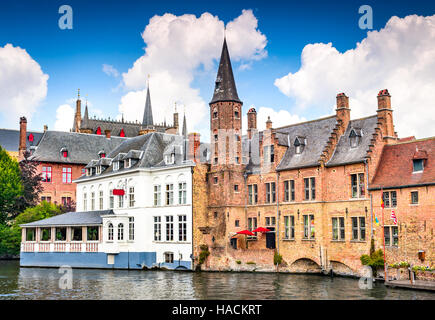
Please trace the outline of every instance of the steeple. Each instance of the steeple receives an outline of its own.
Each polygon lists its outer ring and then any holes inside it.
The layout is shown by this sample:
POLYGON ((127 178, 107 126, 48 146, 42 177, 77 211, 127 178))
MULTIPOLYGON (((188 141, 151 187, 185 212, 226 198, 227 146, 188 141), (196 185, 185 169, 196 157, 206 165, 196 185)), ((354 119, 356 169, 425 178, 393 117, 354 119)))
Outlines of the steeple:
POLYGON ((154 126, 153 120, 152 109, 150 96, 149 83, 148 84, 147 93, 145 107, 142 125, 144 127, 154 126))
POLYGON ((86 103, 84 116, 81 123, 81 128, 84 129, 89 129, 88 126, 89 115, 88 114, 88 107, 86 103))
POLYGON ((184 114, 183 123, 182 131, 182 135, 186 140, 187 136, 187 128, 186 121, 185 112, 184 114))
POLYGON ((79 130, 81 127, 81 106, 80 93, 80 89, 78 89, 78 95, 76 103, 76 109, 74 117, 72 132, 79 132, 79 130))
POLYGON ((215 88, 212 100, 211 100, 210 104, 217 102, 224 101, 230 101, 242 103, 238 96, 233 74, 230 58, 226 41, 225 37, 224 40, 219 66, 219 67, 215 84, 215 88))

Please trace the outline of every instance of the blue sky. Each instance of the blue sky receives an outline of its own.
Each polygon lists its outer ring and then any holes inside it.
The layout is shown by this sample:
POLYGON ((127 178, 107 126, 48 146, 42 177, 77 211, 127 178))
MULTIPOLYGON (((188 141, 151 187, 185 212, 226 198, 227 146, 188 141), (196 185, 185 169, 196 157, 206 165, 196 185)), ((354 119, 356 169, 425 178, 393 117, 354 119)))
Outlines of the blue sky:
MULTIPOLYGON (((285 110, 295 119, 311 119, 332 113, 332 106, 336 92, 332 90, 325 92, 326 101, 303 100, 302 93, 288 92, 276 85, 275 80, 300 71, 302 50, 309 44, 329 43, 341 53, 355 48, 356 44, 367 37, 367 30, 361 30, 358 26, 358 8, 365 3, 373 8, 373 26, 376 31, 382 29, 393 15, 404 19, 407 15, 432 16, 435 12, 435 1, 323 1, 317 0, 295 1, 128 1, 13 1, 5 0, 0 2, 0 48, 8 44, 24 49, 49 77, 46 94, 29 113, 29 129, 41 130, 45 123, 53 130, 56 120, 56 112, 60 105, 71 103, 70 99, 76 96, 77 88, 81 89, 82 96, 88 95, 92 112, 112 118, 118 116, 121 100, 128 92, 136 89, 122 86, 123 76, 144 53, 145 43, 141 36, 151 17, 168 13, 178 16, 193 14, 198 17, 206 11, 227 23, 242 15, 242 9, 250 9, 258 22, 257 30, 267 38, 267 56, 261 59, 242 59, 233 63, 239 96, 244 102, 244 114, 250 106, 271 108, 276 111, 285 110), (68 3, 73 9, 73 30, 61 30, 58 26, 58 7, 68 3), (107 75, 102 69, 103 64, 111 65, 120 73, 117 77, 107 75), (241 70, 241 63, 249 63, 249 68, 241 70)), ((188 86, 199 91, 199 95, 206 104, 211 100, 218 61, 214 60, 213 68, 194 68, 192 72, 193 79, 188 86)), ((18 128, 18 116, 14 123, 8 116, 8 106, 3 105, 0 97, 0 128, 18 128)), ((412 132, 412 128, 402 125, 405 135, 429 136, 434 134, 429 130, 412 132)), ((376 91, 365 86, 360 90, 365 90, 373 96, 373 103, 368 107, 374 114, 376 106, 376 91)), ((200 124, 188 130, 206 130, 200 124)), ((15 83, 9 85, 21 86, 21 79, 14 79, 15 83)), ((311 88, 308 83, 306 90, 316 90, 317 83, 311 88)), ((183 101, 183 96, 176 96, 174 100, 183 101)), ((289 87, 294 87, 296 79, 292 79, 289 87)), ((189 122, 189 105, 185 106, 189 122)), ((386 83, 379 81, 379 90, 386 83)), ((154 105, 155 113, 159 112, 159 106, 154 105)), ((353 88, 356 95, 359 88, 353 88)), ((426 105, 434 102, 428 100, 426 105)), ((356 115, 365 114, 358 111, 356 115)))

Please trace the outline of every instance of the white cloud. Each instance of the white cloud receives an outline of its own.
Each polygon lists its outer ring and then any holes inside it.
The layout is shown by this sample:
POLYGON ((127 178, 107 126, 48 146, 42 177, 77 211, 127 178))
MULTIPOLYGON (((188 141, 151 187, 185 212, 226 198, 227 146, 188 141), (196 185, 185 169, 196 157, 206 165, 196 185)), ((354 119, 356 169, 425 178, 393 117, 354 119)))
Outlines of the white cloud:
MULTIPOLYGON (((265 107, 256 108, 257 114, 257 129, 261 131, 266 129, 266 122, 269 116, 272 123, 273 128, 276 128, 292 124, 306 121, 305 117, 299 117, 298 115, 294 115, 290 114, 287 110, 282 109, 277 111, 271 108, 265 107)), ((247 115, 243 115, 243 127, 247 129, 247 115)))
POLYGON ((6 120, 16 123, 19 116, 25 116, 29 119, 36 110, 39 104, 45 99, 47 92, 47 81, 49 77, 47 74, 44 74, 39 64, 23 49, 19 47, 15 47, 11 44, 7 44, 3 47, 0 47, 0 111, 6 120))
POLYGON ((75 112, 75 108, 74 108, 68 104, 63 104, 58 107, 56 111, 56 120, 54 126, 54 130, 59 131, 70 131, 70 130, 73 126, 74 116, 75 112))
POLYGON ((103 64, 102 69, 103 72, 110 76, 117 77, 119 76, 119 74, 118 70, 111 65, 105 64, 103 64))
POLYGON ((434 136, 435 102, 435 16, 424 17, 413 15, 404 18, 392 17, 383 29, 376 31, 368 32, 367 37, 353 49, 342 53, 330 44, 319 43, 306 45, 301 56, 302 62, 301 67, 296 73, 290 73, 282 78, 276 79, 275 84, 281 92, 295 100, 296 104, 303 109, 308 108, 322 112, 330 112, 335 104, 335 95, 340 92, 345 92, 350 98, 350 104, 352 111, 352 118, 368 115, 376 113, 377 104, 376 97, 379 90, 387 88, 392 96, 392 106, 395 111, 394 116, 395 128, 400 136, 415 135, 419 137, 434 136))
MULTIPOLYGON (((215 73, 214 62, 220 58, 224 32, 224 22, 209 13, 204 13, 199 17, 188 14, 177 16, 168 13, 161 16, 152 17, 141 36, 146 44, 145 54, 135 61, 133 65, 127 72, 122 74, 124 87, 128 92, 122 97, 119 110, 127 120, 142 120, 145 101, 146 79, 150 73, 150 87, 154 121, 161 122, 166 118, 167 122, 172 123, 172 115, 175 102, 186 105, 186 117, 188 122, 189 130, 198 129, 204 133, 203 137, 208 136, 208 127, 203 123, 208 123, 205 118, 208 113, 208 105, 201 97, 198 89, 191 87, 196 73, 202 70, 215 73)), ((257 20, 251 10, 244 10, 240 16, 227 24, 226 37, 232 61, 241 61, 243 65, 255 60, 259 60, 267 55, 265 48, 267 41, 265 36, 257 29, 258 25, 257 20)), ((179 109, 180 121, 182 118, 182 110, 179 109)))

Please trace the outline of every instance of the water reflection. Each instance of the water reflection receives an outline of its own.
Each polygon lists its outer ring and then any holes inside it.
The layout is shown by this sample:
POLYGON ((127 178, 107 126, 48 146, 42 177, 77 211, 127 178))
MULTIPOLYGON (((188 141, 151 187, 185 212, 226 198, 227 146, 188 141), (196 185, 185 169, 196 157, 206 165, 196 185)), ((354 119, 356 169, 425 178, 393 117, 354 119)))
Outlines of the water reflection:
POLYGON ((435 294, 429 292, 393 289, 388 289, 382 284, 376 283, 372 290, 359 290, 358 280, 346 278, 332 278, 313 275, 268 274, 256 273, 204 273, 157 271, 100 270, 84 269, 73 269, 73 288, 69 290, 60 289, 59 280, 62 275, 58 273, 58 269, 40 268, 19 268, 17 261, 0 261, 0 299, 187 299, 232 299, 236 300, 255 299, 435 299, 435 294))

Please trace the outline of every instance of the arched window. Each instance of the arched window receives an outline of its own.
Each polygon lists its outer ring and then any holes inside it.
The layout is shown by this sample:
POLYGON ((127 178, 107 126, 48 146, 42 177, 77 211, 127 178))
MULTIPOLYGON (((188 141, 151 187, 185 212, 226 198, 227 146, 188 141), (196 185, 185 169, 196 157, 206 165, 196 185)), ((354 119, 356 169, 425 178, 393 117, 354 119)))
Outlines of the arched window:
POLYGON ((113 241, 113 224, 111 223, 109 223, 108 228, 108 240, 113 241))
POLYGON ((97 136, 98 135, 101 135, 102 133, 101 129, 99 126, 96 131, 97 136))
POLYGON ((118 226, 118 240, 123 240, 124 238, 124 227, 122 223, 119 223, 118 226))
POLYGON ((106 156, 106 154, 104 150, 100 150, 98 153, 99 158, 105 158, 106 156))
POLYGON ((218 113, 217 108, 214 108, 213 111, 213 119, 219 118, 218 117, 218 113))
POLYGON ((120 133, 120 137, 125 137, 125 134, 124 129, 121 129, 120 133))
POLYGON ((239 110, 236 108, 234 114, 235 118, 238 119, 240 118, 239 110))
POLYGON ((68 156, 68 151, 65 147, 60 150, 62 157, 67 158, 68 156))

